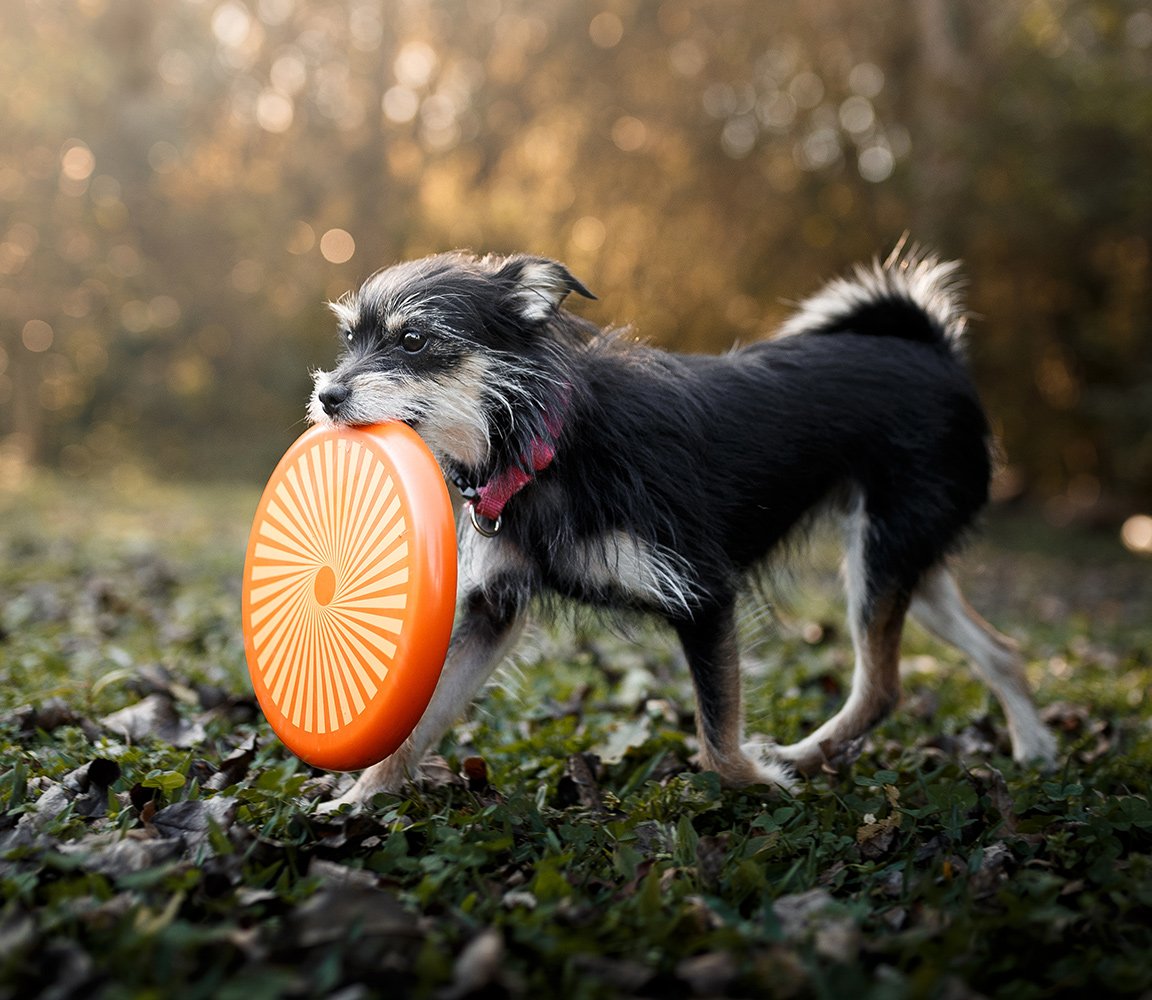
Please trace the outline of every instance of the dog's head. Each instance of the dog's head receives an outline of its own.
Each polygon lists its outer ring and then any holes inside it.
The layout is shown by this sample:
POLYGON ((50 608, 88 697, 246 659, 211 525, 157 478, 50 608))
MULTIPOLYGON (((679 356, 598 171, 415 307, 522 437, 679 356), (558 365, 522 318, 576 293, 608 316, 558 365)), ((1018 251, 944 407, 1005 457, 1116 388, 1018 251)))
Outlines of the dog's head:
POLYGON ((440 460, 475 470, 487 464, 499 424, 513 425, 524 408, 539 410, 549 382, 556 379, 552 358, 557 341, 546 335, 556 324, 562 302, 571 292, 594 297, 561 263, 537 257, 478 258, 453 252, 385 268, 368 279, 360 289, 331 304, 345 346, 332 371, 316 371, 307 415, 313 423, 361 425, 398 419, 414 427, 440 460))

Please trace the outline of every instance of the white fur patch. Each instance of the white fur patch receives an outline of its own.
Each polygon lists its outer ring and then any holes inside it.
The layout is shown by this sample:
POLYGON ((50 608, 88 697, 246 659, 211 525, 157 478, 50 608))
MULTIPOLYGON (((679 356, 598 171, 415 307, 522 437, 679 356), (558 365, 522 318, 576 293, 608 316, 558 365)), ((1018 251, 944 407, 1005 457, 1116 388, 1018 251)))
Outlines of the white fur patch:
POLYGON ((538 322, 550 318, 571 290, 568 281, 550 263, 528 263, 523 268, 515 298, 517 306, 523 318, 531 322, 538 322))
POLYGON ((622 593, 644 604, 672 611, 688 611, 699 603, 699 594, 688 572, 688 563, 674 552, 642 541, 622 531, 616 531, 607 536, 575 546, 562 555, 558 572, 591 590, 607 594, 622 593))
POLYGON ((343 296, 338 301, 331 301, 327 303, 329 310, 335 315, 341 326, 349 330, 354 329, 359 322, 360 314, 358 301, 356 296, 350 293, 343 296))
POLYGON ((906 300, 920 307, 943 332, 952 346, 960 348, 967 325, 967 316, 961 292, 963 284, 958 261, 942 261, 935 257, 914 251, 901 257, 899 248, 884 264, 874 260, 870 266, 857 265, 848 277, 834 279, 812 296, 800 303, 795 314, 782 325, 777 335, 786 336, 834 327, 859 310, 886 300, 906 300))
POLYGON ((489 538, 479 535, 466 516, 459 521, 458 540, 458 566, 459 572, 458 591, 461 596, 477 590, 482 591, 489 582, 506 573, 526 574, 529 570, 528 562, 518 548, 503 538, 489 538))

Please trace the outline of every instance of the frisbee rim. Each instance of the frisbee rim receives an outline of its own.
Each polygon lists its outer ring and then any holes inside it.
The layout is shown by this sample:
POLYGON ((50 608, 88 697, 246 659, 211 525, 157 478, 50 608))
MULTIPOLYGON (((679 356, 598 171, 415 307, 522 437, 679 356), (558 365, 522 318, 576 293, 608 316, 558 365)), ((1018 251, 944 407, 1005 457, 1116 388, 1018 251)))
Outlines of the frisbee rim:
MULTIPOLYGON (((416 726, 434 692, 448 648, 455 611, 457 572, 455 523, 447 487, 435 459, 419 436, 405 424, 392 422, 358 427, 313 427, 301 434, 287 449, 267 481, 254 515, 246 552, 242 592, 242 620, 245 655, 253 689, 267 721, 283 743, 307 763, 330 770, 354 770, 376 763, 396 750, 416 726), (396 640, 396 653, 364 708, 350 721, 326 732, 310 732, 289 720, 266 685, 256 649, 253 624, 252 575, 262 528, 281 479, 311 450, 328 440, 354 443, 366 448, 389 476, 405 522, 404 539, 407 543, 404 623, 396 640)), ((298 655, 291 669, 300 669, 298 655)))

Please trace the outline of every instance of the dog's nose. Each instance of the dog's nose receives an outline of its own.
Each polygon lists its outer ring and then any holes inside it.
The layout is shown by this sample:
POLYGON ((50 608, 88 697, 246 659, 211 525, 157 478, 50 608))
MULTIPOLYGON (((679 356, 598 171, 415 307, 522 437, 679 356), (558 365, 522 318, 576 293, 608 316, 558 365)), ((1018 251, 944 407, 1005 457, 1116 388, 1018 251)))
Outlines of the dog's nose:
POLYGON ((318 393, 318 399, 327 415, 335 416, 341 405, 350 394, 350 390, 345 386, 337 383, 329 386, 318 393))

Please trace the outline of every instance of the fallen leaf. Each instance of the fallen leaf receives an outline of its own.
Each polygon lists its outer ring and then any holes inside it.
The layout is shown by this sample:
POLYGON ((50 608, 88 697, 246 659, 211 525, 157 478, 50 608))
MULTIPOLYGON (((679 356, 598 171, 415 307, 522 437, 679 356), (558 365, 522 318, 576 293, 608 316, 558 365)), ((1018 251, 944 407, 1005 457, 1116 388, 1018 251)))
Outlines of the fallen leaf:
POLYGON ((651 736, 651 720, 646 716, 640 716, 635 718, 611 723, 608 728, 607 741, 597 748, 597 754, 605 765, 614 765, 620 763, 630 750, 643 746, 651 736))
POLYGON ((36 941, 36 925, 32 919, 18 912, 14 912, 0 920, 0 955, 9 956, 16 956, 26 947, 36 941))
POLYGON ((769 988, 761 991, 762 995, 770 996, 779 1000, 788 1000, 792 997, 814 995, 808 980, 809 974, 801 958, 794 949, 778 945, 773 945, 760 951, 753 956, 753 964, 757 980, 769 988))
POLYGON ((505 951, 503 938, 500 932, 493 928, 488 928, 471 940, 460 953, 453 966, 453 979, 450 986, 437 995, 444 1000, 454 1000, 478 993, 498 982, 505 951))
POLYGON ((1009 847, 1002 840, 990 844, 982 850, 980 864, 976 871, 970 875, 970 888, 974 895, 980 897, 991 895, 1009 876, 1008 868, 1014 864, 1015 859, 1009 847))
POLYGON ((61 844, 58 850, 66 855, 82 858, 88 870, 114 878, 157 867, 177 859, 182 855, 185 845, 181 838, 143 838, 125 837, 117 832, 109 834, 95 834, 77 841, 61 844))
POLYGON ((438 755, 430 755, 421 762, 419 776, 421 782, 431 787, 464 787, 466 783, 464 778, 451 768, 445 759, 438 755))
POLYGON ((899 792, 894 785, 885 785, 885 792, 891 811, 888 816, 878 820, 870 816, 865 817, 866 822, 857 828, 856 840, 862 856, 869 860, 874 860, 888 853, 895 845, 903 816, 898 810, 899 792))
POLYGON ((0 723, 13 725, 20 736, 27 736, 39 730, 50 733, 64 726, 81 724, 82 716, 74 711, 62 698, 52 697, 37 705, 26 704, 9 711, 0 716, 0 723))
POLYGON ((16 828, 43 829, 46 824, 58 817, 71 806, 75 815, 87 818, 95 818, 105 815, 107 810, 108 788, 120 777, 120 767, 115 762, 104 758, 96 758, 65 775, 60 781, 52 783, 21 818, 16 828))
POLYGON ((861 930, 850 916, 840 914, 823 921, 816 927, 813 939, 813 946, 817 954, 832 961, 847 965, 855 962, 859 954, 862 938, 861 930))
POLYGON ((583 753, 569 756, 565 768, 565 772, 557 784, 556 804, 558 808, 565 808, 576 805, 598 812, 603 811, 604 807, 595 774, 595 770, 599 762, 597 756, 583 753))
POLYGON ((154 739, 187 749, 202 742, 206 736, 203 726, 197 722, 190 722, 182 719, 176 709, 174 699, 167 694, 155 693, 136 703, 100 719, 102 726, 134 743, 154 739))
POLYGON ((220 791, 243 780, 247 775, 255 756, 257 749, 256 736, 252 735, 238 748, 221 762, 219 770, 208 778, 204 785, 214 791, 220 791))
POLYGON ((611 985, 613 992, 607 995, 623 995, 640 993, 655 977, 654 970, 641 962, 629 959, 619 959, 593 954, 577 954, 571 961, 573 972, 578 981, 603 982, 611 985))
POLYGON ((90 996, 95 994, 98 977, 92 956, 77 944, 62 937, 56 937, 50 941, 44 949, 39 951, 36 958, 44 967, 52 970, 52 988, 40 996, 63 997, 90 996))
POLYGON ((835 900, 827 890, 822 888, 815 888, 805 892, 783 896, 774 901, 772 908, 786 940, 794 940, 803 937, 817 915, 835 905, 835 900))
POLYGON ((715 931, 724 926, 724 919, 708 902, 704 897, 698 894, 691 894, 684 897, 684 904, 683 921, 686 926, 691 927, 699 934, 704 934, 715 931))
POLYGON ((377 888, 379 877, 372 872, 321 859, 313 859, 308 870, 309 875, 321 879, 329 888, 377 888))
POLYGON ((531 891, 512 889, 504 893, 501 898, 501 905, 505 908, 510 910, 518 908, 523 908, 529 911, 535 910, 538 904, 538 899, 531 891))
POLYGON ((1075 736, 1086 730, 1092 717, 1091 710, 1087 706, 1061 701, 1057 701, 1042 707, 1039 713, 1042 720, 1047 724, 1068 735, 1075 736))
POLYGON ((685 959, 676 964, 675 971, 677 978, 685 982, 695 996, 718 996, 726 994, 730 986, 737 977, 739 968, 732 954, 725 952, 710 952, 685 959))
POLYGON ((348 939, 353 933, 363 937, 399 937, 415 942, 423 936, 418 926, 416 917, 405 909, 393 895, 381 889, 350 885, 323 887, 292 913, 289 923, 296 946, 308 948, 348 939))
POLYGON ((213 825, 222 830, 226 830, 232 825, 239 807, 239 800, 223 796, 216 796, 211 798, 192 800, 175 803, 157 811, 152 818, 152 825, 164 838, 183 837, 189 849, 207 840, 213 825))

